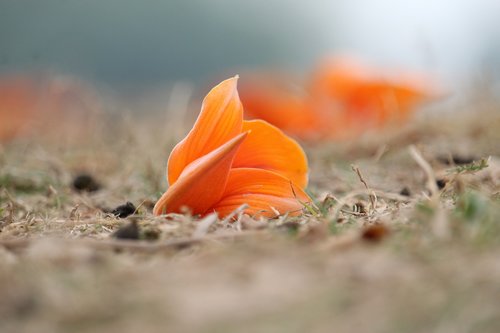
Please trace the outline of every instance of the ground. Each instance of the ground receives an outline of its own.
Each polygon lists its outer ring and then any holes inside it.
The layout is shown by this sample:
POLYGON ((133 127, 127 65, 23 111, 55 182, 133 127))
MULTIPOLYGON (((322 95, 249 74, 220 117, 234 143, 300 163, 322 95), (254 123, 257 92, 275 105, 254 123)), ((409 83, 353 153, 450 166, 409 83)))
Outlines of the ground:
POLYGON ((238 213, 233 220, 199 219, 188 214, 157 218, 151 214, 152 205, 166 187, 165 166, 169 151, 185 130, 163 118, 104 120, 92 128, 92 134, 71 140, 20 140, 4 144, 0 151, 0 332, 200 332, 451 332, 498 332, 500 328, 500 114, 498 104, 491 103, 473 110, 423 113, 398 130, 385 130, 348 142, 305 145, 311 167, 309 191, 316 202, 300 218, 282 217, 270 221, 256 220, 238 213), (96 182, 92 192, 74 190, 73 179, 85 172, 96 182), (126 219, 113 216, 113 209, 129 201, 137 207, 136 214, 126 219), (118 239, 112 235, 122 227, 129 227, 128 235, 140 239, 118 239))

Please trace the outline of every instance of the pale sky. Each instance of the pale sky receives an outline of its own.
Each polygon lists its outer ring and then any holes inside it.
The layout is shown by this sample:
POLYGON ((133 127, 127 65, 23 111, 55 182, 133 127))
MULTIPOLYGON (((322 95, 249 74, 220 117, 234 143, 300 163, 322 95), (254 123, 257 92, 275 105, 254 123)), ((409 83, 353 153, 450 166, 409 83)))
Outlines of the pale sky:
POLYGON ((500 0, 321 0, 255 0, 251 1, 219 0, 84 0, 0 0, 0 72, 47 68, 110 82, 192 79, 215 75, 226 69, 242 67, 279 66, 306 72, 317 58, 332 52, 350 52, 375 63, 436 72, 449 80, 466 79, 479 73, 483 68, 493 68, 499 75, 500 61, 500 0))

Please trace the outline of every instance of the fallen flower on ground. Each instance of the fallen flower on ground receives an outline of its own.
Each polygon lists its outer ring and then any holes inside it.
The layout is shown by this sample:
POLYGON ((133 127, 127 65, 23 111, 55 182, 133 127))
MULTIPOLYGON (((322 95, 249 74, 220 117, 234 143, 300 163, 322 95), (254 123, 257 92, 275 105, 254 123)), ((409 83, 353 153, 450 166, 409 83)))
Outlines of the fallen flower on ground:
POLYGON ((88 130, 95 124, 95 119, 101 108, 98 99, 92 89, 84 83, 72 78, 62 76, 44 75, 13 74, 0 77, 0 143, 9 141, 18 138, 51 138, 61 142, 61 137, 78 139, 88 135, 88 130))
POLYGON ((204 215, 215 211, 221 216, 227 215, 243 204, 248 204, 245 213, 257 216, 273 217, 283 214, 300 215, 305 203, 312 201, 304 191, 308 181, 307 175, 308 167, 306 155, 297 142, 287 136, 279 129, 262 120, 243 121, 243 107, 240 101, 237 89, 238 76, 224 81, 212 89, 205 98, 199 115, 192 129, 184 139, 175 146, 168 159, 167 176, 170 186, 155 205, 153 214, 178 213, 186 206, 193 214, 204 215))
POLYGON ((263 119, 279 127, 289 134, 303 140, 312 141, 327 139, 346 139, 355 137, 368 131, 404 123, 419 105, 438 96, 438 90, 431 80, 421 75, 400 72, 392 74, 369 67, 351 58, 333 57, 320 62, 306 84, 301 84, 302 94, 288 88, 283 78, 274 79, 274 84, 267 83, 272 81, 267 75, 257 76, 245 82, 241 93, 243 103, 249 117, 263 119))
POLYGON ((328 58, 321 62, 313 74, 310 83, 311 99, 316 101, 321 100, 325 109, 338 108, 342 110, 345 132, 340 134, 349 137, 348 131, 355 135, 370 129, 379 128, 389 125, 398 125, 406 121, 413 111, 422 103, 436 97, 438 89, 431 79, 420 74, 384 71, 379 69, 373 68, 351 58, 340 57, 328 58))
POLYGON ((32 93, 34 87, 33 82, 24 77, 6 77, 0 79, 0 142, 4 142, 13 138, 25 131, 32 126, 31 122, 36 114, 36 109, 37 101, 33 98, 32 93))

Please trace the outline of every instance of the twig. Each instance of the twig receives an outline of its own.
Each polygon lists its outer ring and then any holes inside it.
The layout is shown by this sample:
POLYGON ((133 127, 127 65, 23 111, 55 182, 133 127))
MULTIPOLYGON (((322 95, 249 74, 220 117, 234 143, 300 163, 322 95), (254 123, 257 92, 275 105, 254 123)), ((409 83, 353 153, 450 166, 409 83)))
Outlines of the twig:
POLYGON ((441 239, 448 239, 450 236, 450 228, 449 221, 447 217, 440 201, 439 200, 439 192, 433 170, 429 163, 426 161, 418 150, 414 145, 410 145, 409 150, 411 155, 417 163, 423 170, 426 175, 427 179, 427 186, 431 192, 430 203, 435 207, 436 211, 431 222, 431 227, 433 232, 435 236, 441 239))
POLYGON ((369 196, 371 208, 371 213, 374 213, 376 209, 377 198, 375 192, 369 187, 367 183, 364 179, 360 171, 359 167, 355 166, 356 165, 351 165, 352 170, 357 174, 359 179, 364 185, 366 189, 370 192, 369 196))
POLYGON ((418 150, 414 145, 410 145, 408 149, 412 157, 417 163, 421 167, 425 174, 427 179, 427 186, 431 193, 431 197, 436 197, 439 192, 433 170, 429 163, 426 161, 418 150))
POLYGON ((358 167, 354 165, 351 165, 351 169, 357 174, 360 181, 362 182, 366 189, 370 189, 366 182, 361 174, 361 173, 358 167))

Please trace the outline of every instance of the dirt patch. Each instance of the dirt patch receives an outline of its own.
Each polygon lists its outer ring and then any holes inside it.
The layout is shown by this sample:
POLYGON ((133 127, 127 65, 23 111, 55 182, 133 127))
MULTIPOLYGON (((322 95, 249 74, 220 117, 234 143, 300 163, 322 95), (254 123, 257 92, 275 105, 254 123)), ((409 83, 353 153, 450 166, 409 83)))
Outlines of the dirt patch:
POLYGON ((155 120, 122 121, 111 132, 89 136, 88 142, 62 147, 53 143, 12 142, 0 151, 0 330, 7 332, 135 332, 140 331, 225 332, 431 332, 497 332, 500 325, 500 198, 500 112, 490 112, 471 115, 428 115, 402 129, 369 135, 356 141, 307 147, 311 168, 309 189, 316 203, 299 218, 281 217, 267 222, 244 215, 235 222, 219 219, 200 221, 195 216, 172 214, 163 219, 152 216, 152 205, 166 187, 164 172, 169 151, 178 139, 155 120), (74 175, 84 169, 99 179, 99 191, 74 191, 74 175), (104 211, 102 207, 117 207, 128 201, 135 203, 133 216, 125 220, 104 211), (116 237, 132 227, 133 237, 116 237))

